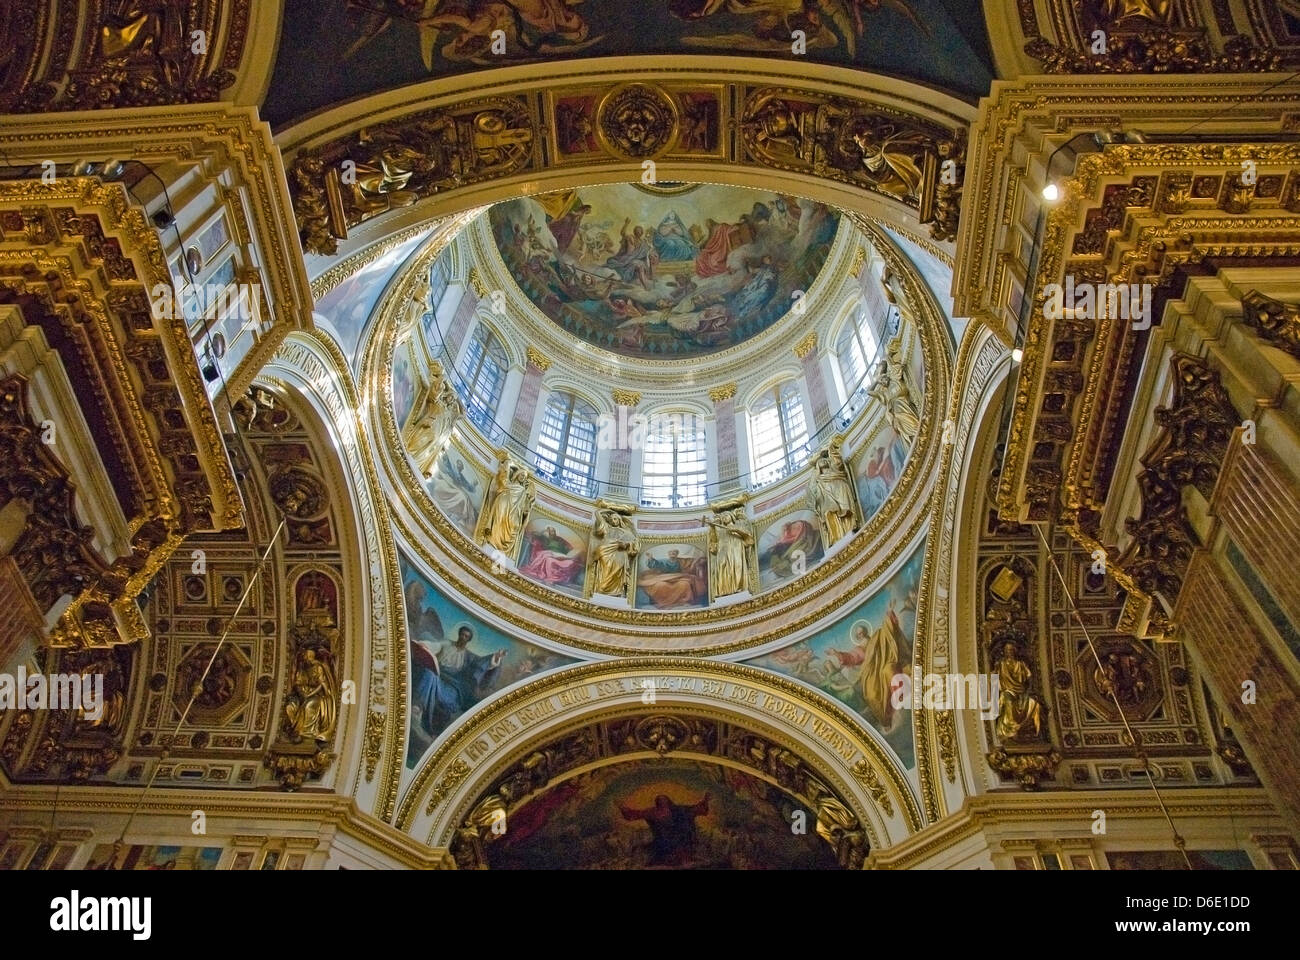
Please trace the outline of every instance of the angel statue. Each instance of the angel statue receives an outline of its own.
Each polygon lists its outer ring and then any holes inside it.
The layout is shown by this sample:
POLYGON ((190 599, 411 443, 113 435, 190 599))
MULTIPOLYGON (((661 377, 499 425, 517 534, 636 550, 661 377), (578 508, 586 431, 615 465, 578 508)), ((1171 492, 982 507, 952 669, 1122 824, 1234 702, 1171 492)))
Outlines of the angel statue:
POLYGON ((591 560, 588 581, 589 593, 628 598, 634 560, 639 550, 638 539, 631 520, 631 508, 621 507, 600 500, 597 504, 596 522, 592 532, 591 560))
POLYGON ((498 452, 500 465, 492 483, 490 504, 486 512, 482 540, 511 558, 519 545, 522 531, 535 499, 533 478, 524 467, 510 457, 504 449, 498 452))
POLYGON ((427 477, 438 457, 447 446, 456 420, 464 413, 464 408, 450 380, 435 360, 431 365, 432 382, 422 391, 417 404, 404 429, 404 439, 421 475, 427 477))
POLYGON ((874 382, 868 393, 882 404, 887 420, 899 438, 910 447, 920 430, 920 416, 913 399, 902 354, 901 333, 888 344, 885 358, 878 363, 874 382))
POLYGON ((711 570, 713 577, 713 597, 718 598, 749 590, 750 574, 749 552, 754 543, 754 537, 746 528, 744 508, 737 506, 715 512, 715 517, 704 516, 703 521, 709 528, 709 552, 713 559, 711 570))
POLYGON ((811 487, 814 509, 822 524, 826 546, 831 546, 856 530, 858 525, 856 508, 853 490, 841 451, 843 437, 837 435, 827 447, 818 454, 814 464, 814 475, 811 487))

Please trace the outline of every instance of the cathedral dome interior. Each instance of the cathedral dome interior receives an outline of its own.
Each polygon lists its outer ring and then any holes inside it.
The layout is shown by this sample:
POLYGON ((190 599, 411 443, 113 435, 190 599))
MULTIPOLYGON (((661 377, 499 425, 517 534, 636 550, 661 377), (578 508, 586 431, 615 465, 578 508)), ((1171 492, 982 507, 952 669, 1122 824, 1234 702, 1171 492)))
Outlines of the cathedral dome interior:
POLYGON ((1295 0, 792 0, 306 0, 73 3, 14 0, 0 24, 0 870, 325 869, 1296 870, 1300 865, 1300 600, 1288 547, 1300 534, 1300 9, 1295 0))

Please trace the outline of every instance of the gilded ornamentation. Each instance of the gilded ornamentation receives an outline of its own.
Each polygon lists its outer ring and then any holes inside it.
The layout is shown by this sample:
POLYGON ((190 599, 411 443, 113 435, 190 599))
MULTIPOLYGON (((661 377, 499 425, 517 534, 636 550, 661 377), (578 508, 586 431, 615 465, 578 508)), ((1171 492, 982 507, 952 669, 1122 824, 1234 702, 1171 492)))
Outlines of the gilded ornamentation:
POLYGON ((742 501, 729 501, 711 505, 713 516, 705 515, 701 521, 708 529, 709 570, 711 579, 711 600, 735 594, 753 591, 757 582, 757 563, 754 554, 755 539, 742 501))
POLYGON ((424 111, 361 130, 342 138, 298 153, 288 167, 288 178, 304 251, 332 255, 349 228, 388 210, 409 205, 436 192, 514 173, 528 166, 534 155, 535 127, 527 104, 521 98, 504 97, 476 101, 451 110, 424 111))
POLYGON ((956 779, 956 760, 957 748, 955 718, 953 712, 947 710, 933 712, 934 726, 939 754, 944 766, 945 775, 949 783, 954 783, 956 779))
POLYGON ((597 501, 596 520, 592 530, 589 554, 590 558, 585 590, 588 596, 595 594, 611 596, 630 602, 633 589, 636 557, 639 551, 639 541, 631 517, 636 507, 609 503, 602 499, 597 501))
POLYGON ((750 154, 760 163, 842 180, 898 200, 918 210, 922 224, 930 224, 932 238, 945 241, 955 236, 964 166, 964 148, 956 134, 885 107, 846 99, 773 88, 761 88, 749 91, 739 129, 750 154))
POLYGON ((503 449, 498 452, 499 465, 480 522, 480 541, 513 558, 520 545, 520 537, 535 500, 534 481, 532 475, 503 449))
POLYGON ((1282 54, 1256 42, 1265 38, 1246 35, 1227 35, 1224 41, 1212 41, 1205 27, 1177 25, 1171 0, 1055 0, 1056 11, 1042 14, 1022 0, 1019 13, 1026 38, 1025 52, 1041 62, 1045 73, 1089 73, 1270 72, 1280 70, 1284 61, 1282 54), (1041 35, 1040 16, 1054 18, 1049 21, 1070 32, 1054 44, 1041 35), (1095 31, 1103 31, 1104 45, 1098 50, 1095 31), (1076 34, 1067 24, 1077 23, 1081 32, 1076 34))
POLYGON ((1270 298, 1256 291, 1251 291, 1242 298, 1243 322, 1253 329, 1260 339, 1300 359, 1300 307, 1270 298))
POLYGON ((798 359, 803 360, 807 358, 817 347, 818 339, 816 331, 811 331, 794 346, 793 351, 798 359))
POLYGON ((545 372, 551 365, 551 361, 535 348, 529 345, 526 351, 527 360, 528 364, 537 367, 540 371, 545 372))
POLYGON ((830 547, 858 530, 861 522, 858 502, 841 449, 845 437, 837 434, 826 448, 819 452, 813 463, 814 477, 810 486, 814 510, 820 520, 825 544, 830 547))
POLYGON ((711 400, 715 405, 735 397, 737 390, 737 385, 734 381, 709 389, 709 396, 711 400))
POLYGON ((867 760, 864 758, 857 761, 852 768, 852 773, 857 780, 866 786, 872 797, 884 810, 887 816, 892 817, 894 813, 893 806, 887 790, 875 770, 867 760))
POLYGON ((988 762, 993 769, 1000 773, 1013 778, 1026 790, 1036 789, 1042 779, 1050 778, 1062 759, 1060 753, 1053 748, 1043 752, 1011 752, 1003 747, 999 747, 988 753, 988 762))
POLYGON ((236 78, 232 71, 242 58, 250 0, 203 0, 197 4, 172 0, 123 0, 114 4, 81 5, 82 24, 64 22, 70 9, 40 21, 48 29, 77 31, 77 40, 37 36, 26 69, 9 73, 16 80, 9 89, 0 89, 0 109, 9 112, 37 112, 160 105, 217 101, 236 78), (195 30, 208 30, 228 19, 231 25, 220 63, 214 62, 216 50, 196 49, 191 36, 195 30), (48 60, 36 59, 48 46, 52 52, 48 60))
POLYGON ((612 91, 603 99, 597 109, 596 122, 597 133, 608 150, 621 158, 629 160, 642 160, 659 156, 673 146, 677 137, 678 125, 677 107, 673 99, 658 87, 644 84, 628 84, 612 91))
POLYGON ((367 711, 363 748, 366 782, 372 782, 378 762, 382 755, 385 719, 384 715, 373 711, 367 711))
POLYGON ((641 402, 641 392, 619 389, 615 389, 612 394, 612 398, 617 406, 634 407, 641 402))
POLYGON ((324 484, 319 478, 296 466, 289 466, 278 469, 268 477, 268 487, 275 504, 287 518, 302 520, 316 518, 324 513, 328 505, 328 495, 324 484))
POLYGON ((465 761, 458 759, 443 777, 434 787, 431 792, 425 814, 431 814, 446 798, 449 793, 462 782, 470 774, 470 768, 465 761))
POLYGON ((298 618, 289 632, 290 682, 281 717, 280 733, 265 761, 286 790, 299 789, 307 778, 315 778, 324 773, 335 757, 328 750, 337 729, 341 693, 335 667, 341 653, 339 632, 329 608, 325 605, 307 604, 300 608, 298 618))

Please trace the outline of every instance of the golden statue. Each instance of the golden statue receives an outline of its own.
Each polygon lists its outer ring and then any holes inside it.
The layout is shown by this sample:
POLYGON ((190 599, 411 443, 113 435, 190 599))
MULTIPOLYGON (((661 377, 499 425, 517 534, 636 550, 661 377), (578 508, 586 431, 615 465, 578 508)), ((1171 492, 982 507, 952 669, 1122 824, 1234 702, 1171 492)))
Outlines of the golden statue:
POLYGON ((464 408, 450 380, 434 360, 431 364, 432 381, 421 393, 419 400, 403 431, 403 437, 421 476, 428 476, 434 464, 449 442, 456 420, 464 413, 464 408))
POLYGON ((513 557, 518 547, 525 522, 535 499, 533 478, 524 467, 512 459, 504 449, 497 452, 500 465, 492 483, 491 501, 486 514, 482 540, 504 554, 513 557))
POLYGON ((588 574, 588 594, 598 594, 629 598, 634 559, 639 551, 638 539, 631 521, 632 508, 614 505, 598 499, 596 521, 592 533, 593 545, 590 552, 591 558, 588 574))
POLYGON ((836 436, 827 447, 818 454, 814 464, 814 476, 811 486, 813 505, 823 528, 824 544, 827 549, 858 529, 858 514, 854 492, 841 451, 843 436, 836 436))
POLYGON ((1014 642, 1005 642, 1003 646, 1003 653, 998 670, 999 691, 998 696, 999 710, 995 727, 998 737, 1004 741, 1040 740, 1042 727, 1042 703, 1031 691, 1033 672, 1028 662, 1018 656, 1014 642))
POLYGON ((907 383, 908 377, 902 355, 902 335, 898 334, 887 346, 886 358, 878 362, 875 381, 869 391, 870 395, 880 401, 884 409, 886 418, 896 434, 909 446, 913 443, 920 430, 920 417, 907 383))
POLYGON ((753 535, 746 529, 747 523, 743 506, 727 504, 714 507, 715 517, 704 516, 703 521, 709 528, 709 553, 713 559, 710 565, 710 571, 713 581, 713 597, 718 598, 749 590, 750 574, 749 552, 755 541, 753 535))
POLYGON ((1103 0, 1102 11, 1111 23, 1118 24, 1135 19, 1142 19, 1159 25, 1172 25, 1172 0, 1103 0))
POLYGON ((315 649, 308 647, 300 652, 291 695, 284 708, 285 715, 284 726, 296 743, 305 740, 328 741, 333 734, 337 718, 337 696, 332 672, 325 660, 318 659, 315 649))

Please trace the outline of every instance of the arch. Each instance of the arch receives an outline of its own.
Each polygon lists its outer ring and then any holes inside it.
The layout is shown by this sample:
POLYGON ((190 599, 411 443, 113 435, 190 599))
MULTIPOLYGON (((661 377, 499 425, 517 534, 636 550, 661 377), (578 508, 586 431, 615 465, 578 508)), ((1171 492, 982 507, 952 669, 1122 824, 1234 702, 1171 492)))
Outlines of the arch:
MULTIPOLYGON (((498 695, 452 731, 421 766, 400 802, 395 826, 434 847, 449 848, 471 811, 514 764, 548 742, 604 717, 672 714, 710 718, 757 732, 776 748, 796 753, 857 818, 873 848, 890 846, 921 828, 922 816, 904 776, 881 743, 838 704, 784 677, 753 667, 695 659, 657 658, 586 664, 557 671, 498 695), (655 692, 653 704, 643 700, 646 690, 655 692)), ((631 751, 643 755, 663 755, 663 748, 631 751)), ((693 753, 716 756, 719 751, 692 749, 693 753)))
POLYGON ((352 796, 359 806, 386 820, 391 816, 401 768, 405 734, 401 707, 405 689, 405 640, 401 617, 400 577, 386 507, 371 491, 378 489, 370 449, 352 425, 361 404, 343 355, 333 341, 317 334, 293 333, 282 344, 257 379, 290 395, 311 415, 304 420, 316 434, 329 438, 319 449, 334 451, 328 462, 331 486, 342 495, 337 503, 348 615, 345 637, 348 677, 356 680, 356 706, 342 706, 333 751, 336 755, 332 769, 338 793, 352 796))
POLYGON ((530 193, 545 193, 573 185, 640 181, 643 158, 617 153, 615 146, 576 156, 555 156, 556 132, 548 97, 586 88, 598 99, 619 85, 641 84, 666 101, 672 92, 702 84, 741 104, 736 116, 725 119, 739 125, 747 144, 727 143, 715 154, 665 152, 655 158, 655 178, 759 187, 859 211, 927 244, 927 231, 944 244, 954 237, 962 184, 940 184, 936 172, 940 156, 964 163, 963 136, 976 115, 974 106, 919 84, 843 68, 742 57, 650 56, 569 61, 478 71, 472 76, 447 77, 371 96, 319 113, 281 131, 276 140, 286 158, 305 219, 299 217, 305 250, 330 251, 345 224, 330 221, 308 198, 325 199, 327 170, 360 144, 354 140, 361 129, 389 123, 426 137, 453 137, 470 158, 466 171, 433 170, 419 201, 379 215, 358 214, 354 225, 369 228, 379 221, 395 227, 530 193), (776 113, 789 114, 792 102, 806 105, 822 124, 890 121, 906 133, 910 148, 929 170, 915 191, 900 199, 861 167, 804 159, 786 143, 766 139, 776 113), (505 151, 467 138, 475 117, 487 111, 510 127, 512 148, 505 151), (542 140, 550 142, 553 162, 543 160, 542 140))

